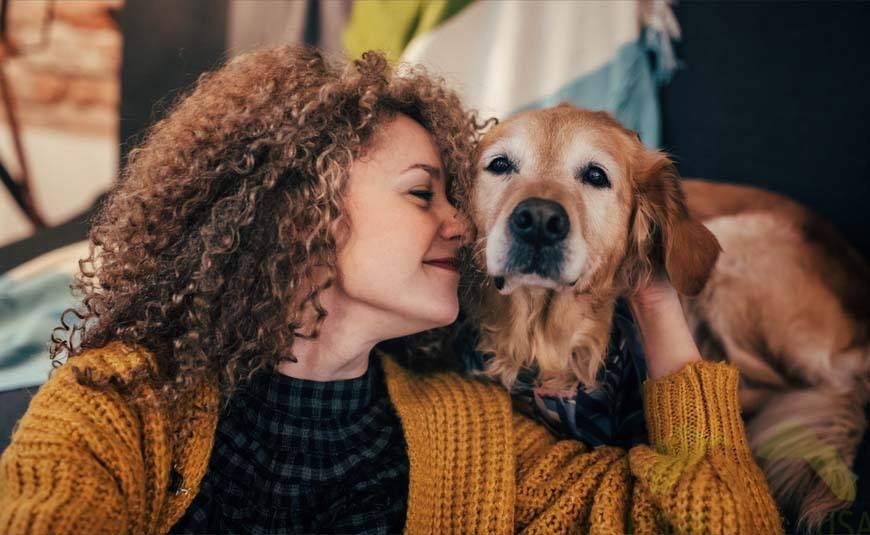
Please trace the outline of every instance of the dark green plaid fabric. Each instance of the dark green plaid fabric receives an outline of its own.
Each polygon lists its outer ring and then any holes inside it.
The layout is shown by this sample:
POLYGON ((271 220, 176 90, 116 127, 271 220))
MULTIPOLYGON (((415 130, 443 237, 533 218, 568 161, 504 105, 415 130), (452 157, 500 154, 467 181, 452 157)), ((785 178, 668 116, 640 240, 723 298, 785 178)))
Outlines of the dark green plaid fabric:
POLYGON ((377 358, 372 358, 367 374, 357 379, 329 382, 300 380, 275 373, 260 373, 234 395, 228 410, 219 420, 210 464, 199 493, 183 517, 172 529, 171 533, 399 533, 404 525, 408 488, 408 458, 399 420, 389 400, 382 371, 377 358))

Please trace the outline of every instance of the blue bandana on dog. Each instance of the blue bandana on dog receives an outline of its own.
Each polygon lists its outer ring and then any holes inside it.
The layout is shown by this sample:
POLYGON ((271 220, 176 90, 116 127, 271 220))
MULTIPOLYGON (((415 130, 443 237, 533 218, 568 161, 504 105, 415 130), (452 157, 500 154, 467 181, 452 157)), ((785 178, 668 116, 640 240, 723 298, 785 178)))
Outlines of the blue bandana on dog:
MULTIPOLYGON (((573 396, 555 396, 542 394, 536 391, 534 371, 526 369, 521 372, 512 391, 515 404, 521 411, 544 423, 559 437, 579 440, 590 446, 609 445, 627 448, 648 441, 641 386, 647 375, 645 358, 638 333, 625 300, 618 300, 615 308, 610 339, 604 364, 597 376, 598 387, 590 390, 581 384, 573 396)), ((472 327, 465 325, 457 338, 454 347, 467 372, 483 371, 486 361, 491 357, 476 351, 478 336, 472 327)))

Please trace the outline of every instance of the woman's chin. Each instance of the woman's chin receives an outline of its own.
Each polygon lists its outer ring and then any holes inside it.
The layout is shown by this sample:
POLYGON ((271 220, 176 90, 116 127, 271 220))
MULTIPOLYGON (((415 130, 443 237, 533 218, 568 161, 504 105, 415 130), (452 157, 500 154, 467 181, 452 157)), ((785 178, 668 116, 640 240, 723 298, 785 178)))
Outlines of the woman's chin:
POLYGON ((426 312, 415 316, 419 319, 408 325, 407 331, 405 335, 416 334, 424 331, 449 325, 456 321, 459 313, 459 308, 457 303, 452 305, 445 305, 443 308, 426 310, 426 312))
POLYGON ((433 324, 431 328, 443 327, 451 324, 457 319, 459 312, 459 306, 457 300, 450 303, 444 303, 443 307, 439 307, 438 309, 433 309, 431 315, 433 324))

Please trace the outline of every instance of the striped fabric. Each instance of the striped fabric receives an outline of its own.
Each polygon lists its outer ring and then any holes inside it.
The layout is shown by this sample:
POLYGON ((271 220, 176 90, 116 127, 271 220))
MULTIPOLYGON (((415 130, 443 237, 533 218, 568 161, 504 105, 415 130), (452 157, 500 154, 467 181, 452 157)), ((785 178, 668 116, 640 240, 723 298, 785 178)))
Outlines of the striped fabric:
POLYGON ((657 147, 660 141, 660 117, 657 95, 658 87, 668 79, 675 66, 671 40, 680 34, 667 0, 593 0, 575 1, 553 0, 442 0, 386 1, 355 2, 345 34, 345 47, 352 58, 369 49, 383 50, 392 58, 426 65, 461 93, 466 102, 485 116, 505 117, 523 109, 548 106, 567 101, 579 106, 609 111, 628 127, 638 131, 646 144, 657 147))

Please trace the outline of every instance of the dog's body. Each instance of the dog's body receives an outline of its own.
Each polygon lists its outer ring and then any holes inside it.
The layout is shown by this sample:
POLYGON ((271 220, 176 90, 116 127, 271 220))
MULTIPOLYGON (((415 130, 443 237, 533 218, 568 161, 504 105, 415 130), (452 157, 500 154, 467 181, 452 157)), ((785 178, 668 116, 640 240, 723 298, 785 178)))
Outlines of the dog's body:
POLYGON ((870 349, 870 268, 827 223, 789 199, 753 188, 687 180, 682 183, 690 213, 713 231, 724 250, 705 288, 696 298, 684 300, 684 309, 704 358, 729 360, 741 369, 740 399, 750 443, 763 466, 774 493, 788 517, 802 519, 804 525, 813 525, 854 498, 854 480, 846 468, 851 467, 867 425, 864 410, 869 399, 868 364, 870 349))
POLYGON ((479 234, 474 250, 471 291, 466 300, 469 317, 480 333, 479 351, 492 355, 486 371, 510 388, 522 368, 536 369, 542 390, 560 392, 594 384, 607 347, 615 299, 632 291, 663 270, 684 298, 684 310, 705 358, 727 359, 740 367, 744 380, 739 391, 751 444, 767 460, 764 467, 774 493, 785 512, 809 527, 830 511, 848 504, 849 493, 836 493, 837 480, 844 472, 830 462, 831 451, 806 450, 806 436, 816 435, 818 444, 831 446, 850 467, 865 427, 863 408, 868 399, 867 379, 870 270, 831 230, 794 202, 756 189, 679 180, 669 159, 649 149, 606 114, 563 107, 526 112, 495 127, 481 142, 477 175, 469 190, 469 209, 479 234), (779 426, 790 421, 809 434, 779 426))

